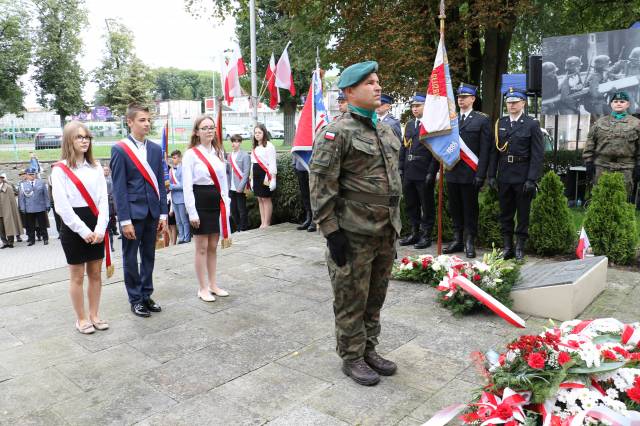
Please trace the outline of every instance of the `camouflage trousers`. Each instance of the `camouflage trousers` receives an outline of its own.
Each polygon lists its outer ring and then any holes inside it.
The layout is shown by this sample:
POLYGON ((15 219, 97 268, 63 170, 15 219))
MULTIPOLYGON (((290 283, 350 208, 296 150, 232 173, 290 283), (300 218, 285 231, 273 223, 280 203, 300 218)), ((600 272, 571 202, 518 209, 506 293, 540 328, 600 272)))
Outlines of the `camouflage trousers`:
POLYGON ((386 297, 390 273, 396 253, 395 244, 397 234, 390 224, 380 236, 370 236, 343 231, 349 243, 347 262, 343 267, 337 267, 327 248, 326 257, 334 295, 334 308, 337 345, 337 353, 344 360, 356 360, 376 347, 381 329, 380 322, 380 312, 386 297))
POLYGON ((628 199, 630 199, 633 188, 633 169, 615 170, 608 168, 603 167, 599 165, 595 165, 595 178, 593 184, 596 185, 601 175, 606 172, 617 172, 622 174, 623 176, 627 193, 628 199))

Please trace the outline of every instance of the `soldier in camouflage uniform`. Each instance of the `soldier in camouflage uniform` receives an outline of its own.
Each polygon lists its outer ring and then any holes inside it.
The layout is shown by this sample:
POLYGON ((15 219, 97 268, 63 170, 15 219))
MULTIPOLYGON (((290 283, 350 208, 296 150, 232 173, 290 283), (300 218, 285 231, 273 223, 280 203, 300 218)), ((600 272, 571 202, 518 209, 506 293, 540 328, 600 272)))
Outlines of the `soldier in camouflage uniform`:
POLYGON ((603 172, 619 172, 623 174, 629 199, 633 199, 632 188, 640 179, 640 120, 626 113, 630 105, 628 92, 621 91, 614 94, 611 103, 612 113, 597 120, 591 128, 588 135, 586 145, 583 152, 583 158, 587 171, 587 175, 595 185, 603 172))
MULTIPOLYGON (((615 80, 633 76, 640 78, 640 46, 631 49, 627 60, 619 60, 612 66, 609 72, 609 77, 611 80, 615 80)), ((629 96, 630 105, 628 111, 631 114, 640 112, 640 91, 636 85, 625 89, 629 96)), ((614 92, 624 88, 619 86, 612 89, 614 92)))
POLYGON ((316 135, 310 169, 311 203, 315 220, 327 241, 326 259, 334 293, 334 305, 337 351, 343 362, 342 371, 361 385, 375 385, 380 379, 379 375, 393 375, 396 370, 396 365, 377 354, 375 350, 380 332, 380 311, 385 300, 389 278, 396 252, 395 243, 401 228, 399 201, 401 193, 401 183, 398 166, 400 143, 390 126, 378 121, 375 110, 380 104, 381 91, 376 73, 378 65, 374 60, 351 65, 342 72, 338 87, 344 90, 350 108, 339 121, 330 123, 316 135))
POLYGON ((608 70, 610 59, 608 55, 597 55, 593 61, 593 73, 587 78, 587 86, 589 89, 589 95, 584 105, 586 110, 597 116, 601 116, 610 113, 606 99, 606 93, 600 93, 598 86, 608 80, 608 70))

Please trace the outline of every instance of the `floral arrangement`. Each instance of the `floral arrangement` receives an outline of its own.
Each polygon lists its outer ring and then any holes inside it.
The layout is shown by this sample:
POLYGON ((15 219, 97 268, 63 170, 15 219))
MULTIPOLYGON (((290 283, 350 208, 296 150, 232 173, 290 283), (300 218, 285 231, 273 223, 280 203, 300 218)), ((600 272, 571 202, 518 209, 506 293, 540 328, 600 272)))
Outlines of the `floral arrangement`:
POLYGON ((502 259, 502 253, 495 249, 493 251, 484 255, 482 261, 467 262, 457 256, 442 255, 435 257, 430 255, 408 256, 403 258, 395 264, 392 273, 393 279, 412 281, 424 283, 434 286, 440 291, 438 298, 442 306, 448 308, 457 316, 467 314, 479 310, 485 306, 481 301, 459 288, 454 279, 459 276, 466 278, 485 292, 506 306, 511 305, 510 292, 518 277, 519 271, 517 264, 513 261, 502 259))
POLYGON ((568 426, 597 424, 620 425, 640 425, 640 323, 624 324, 615 319, 607 318, 588 321, 572 320, 553 327, 538 335, 524 335, 508 344, 502 353, 475 354, 489 383, 474 402, 465 406, 465 412, 461 417, 464 424, 483 425, 500 423, 509 426, 534 425, 568 426))

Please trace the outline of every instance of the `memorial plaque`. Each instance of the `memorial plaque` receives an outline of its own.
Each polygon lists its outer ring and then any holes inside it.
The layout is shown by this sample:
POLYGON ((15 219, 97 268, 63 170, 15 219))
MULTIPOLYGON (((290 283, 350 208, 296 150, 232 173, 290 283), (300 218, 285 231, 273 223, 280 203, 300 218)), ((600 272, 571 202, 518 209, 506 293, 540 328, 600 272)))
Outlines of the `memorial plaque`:
POLYGON ((576 318, 606 287, 606 278, 608 259, 602 255, 578 260, 529 266, 522 269, 518 283, 512 289, 511 296, 514 302, 513 307, 514 311, 546 318, 552 318, 565 321, 576 318))

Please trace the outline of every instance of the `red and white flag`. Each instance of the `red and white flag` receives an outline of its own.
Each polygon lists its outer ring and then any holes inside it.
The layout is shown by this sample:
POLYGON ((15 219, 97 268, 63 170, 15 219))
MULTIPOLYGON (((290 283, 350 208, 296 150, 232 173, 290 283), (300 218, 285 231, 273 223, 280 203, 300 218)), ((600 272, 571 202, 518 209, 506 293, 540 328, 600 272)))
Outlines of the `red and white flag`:
POLYGON ((275 73, 275 86, 281 88, 288 90, 292 96, 295 96, 295 89, 291 67, 288 54, 288 50, 289 42, 285 48, 283 52, 278 61, 275 73))
POLYGON ((279 90, 276 86, 276 67, 275 58, 272 52, 269 65, 267 69, 265 78, 267 81, 267 87, 270 94, 270 99, 269 106, 272 110, 276 108, 280 102, 279 90))
POLYGON ((242 92, 239 77, 246 74, 246 69, 240 50, 238 43, 234 43, 231 52, 230 57, 225 60, 222 69, 221 77, 224 90, 224 96, 228 105, 230 105, 235 97, 242 96, 242 92))
MULTIPOLYGON (((447 80, 448 72, 448 66, 444 44, 444 40, 441 38, 438 48, 432 72, 429 81, 424 108, 423 117, 427 117, 427 120, 421 120, 421 136, 426 136, 451 131, 451 107, 449 101, 447 80)), ((454 110, 455 115, 455 106, 453 106, 454 110)))
POLYGON ((587 252, 590 247, 590 243, 586 232, 583 226, 581 229, 578 245, 576 251, 576 255, 579 259, 583 259, 585 256, 587 252))

